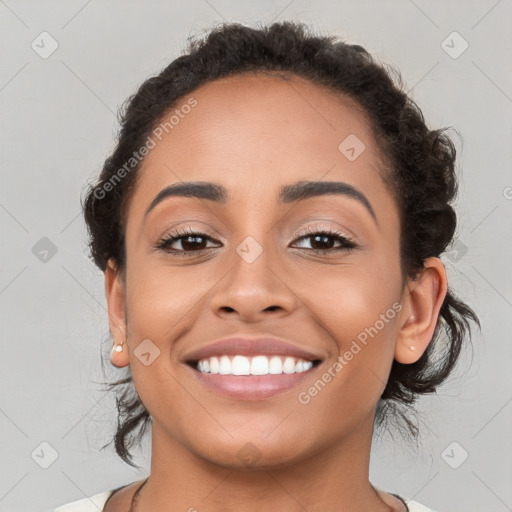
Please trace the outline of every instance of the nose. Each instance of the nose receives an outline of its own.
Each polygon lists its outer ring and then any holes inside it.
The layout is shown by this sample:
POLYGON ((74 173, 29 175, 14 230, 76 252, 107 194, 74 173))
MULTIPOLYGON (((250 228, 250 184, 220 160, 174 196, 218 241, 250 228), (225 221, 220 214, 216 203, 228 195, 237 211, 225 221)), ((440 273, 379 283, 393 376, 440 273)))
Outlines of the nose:
POLYGON ((290 286, 283 266, 270 250, 264 250, 255 258, 245 256, 258 248, 250 245, 249 241, 249 253, 244 253, 242 244, 238 251, 233 251, 229 263, 229 269, 215 287, 211 300, 211 307, 215 315, 225 318, 231 318, 236 317, 241 321, 248 323, 255 323, 264 319, 282 318, 292 313, 300 301, 290 286))

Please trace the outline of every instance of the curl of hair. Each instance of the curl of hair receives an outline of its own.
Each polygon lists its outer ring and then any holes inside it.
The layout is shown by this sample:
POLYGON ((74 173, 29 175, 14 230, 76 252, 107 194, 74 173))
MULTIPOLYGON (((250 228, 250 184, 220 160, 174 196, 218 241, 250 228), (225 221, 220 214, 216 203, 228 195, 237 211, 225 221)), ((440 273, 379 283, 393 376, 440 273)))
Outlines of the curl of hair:
MULTIPOLYGON (((279 22, 258 28, 251 28, 237 23, 223 24, 211 30, 205 37, 191 40, 187 51, 156 75, 146 80, 125 103, 120 112, 120 130, 115 150, 105 162, 97 182, 89 185, 82 205, 89 234, 90 257, 103 272, 111 258, 121 273, 126 263, 124 232, 127 206, 136 183, 140 164, 135 165, 118 180, 119 171, 145 143, 154 129, 176 104, 200 86, 219 78, 249 73, 278 72, 282 77, 299 76, 331 90, 358 106, 370 122, 387 172, 384 178, 398 204, 401 224, 400 254, 403 277, 414 278, 421 270, 426 259, 440 256, 452 240, 456 229, 456 215, 450 204, 458 193, 455 169, 456 149, 444 129, 431 130, 426 126, 422 112, 405 91, 399 71, 377 62, 361 45, 348 44, 331 36, 316 36, 304 24, 293 22, 279 22)), ((411 433, 416 429, 402 409, 413 404, 419 395, 434 392, 452 371, 466 338, 470 333, 470 321, 480 324, 475 312, 448 289, 431 343, 421 358, 414 364, 406 365, 394 362, 377 411, 377 424, 381 423, 387 411, 393 410, 404 419, 411 433)), ((110 384, 123 390, 117 396, 118 428, 114 438, 116 451, 123 460, 132 465, 129 450, 133 442, 131 435, 139 427, 139 441, 151 419, 138 397, 130 377, 110 384)))

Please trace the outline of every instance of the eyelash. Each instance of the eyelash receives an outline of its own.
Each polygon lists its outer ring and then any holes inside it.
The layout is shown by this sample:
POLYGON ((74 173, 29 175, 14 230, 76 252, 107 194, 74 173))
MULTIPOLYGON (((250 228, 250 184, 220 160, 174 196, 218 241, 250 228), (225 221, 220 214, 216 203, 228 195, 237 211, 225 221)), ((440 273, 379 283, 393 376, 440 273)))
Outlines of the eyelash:
MULTIPOLYGON (((158 242, 155 248, 179 257, 197 256, 206 253, 210 248, 190 251, 170 249, 169 248, 173 243, 187 237, 193 236, 202 238, 208 241, 215 241, 204 233, 198 232, 189 227, 173 230, 158 242)), ((317 254, 322 254, 342 251, 347 253, 359 246, 354 241, 345 235, 333 229, 327 229, 317 230, 308 227, 297 234, 297 237, 294 242, 309 238, 315 235, 329 236, 342 244, 342 247, 327 249, 302 249, 317 254)))

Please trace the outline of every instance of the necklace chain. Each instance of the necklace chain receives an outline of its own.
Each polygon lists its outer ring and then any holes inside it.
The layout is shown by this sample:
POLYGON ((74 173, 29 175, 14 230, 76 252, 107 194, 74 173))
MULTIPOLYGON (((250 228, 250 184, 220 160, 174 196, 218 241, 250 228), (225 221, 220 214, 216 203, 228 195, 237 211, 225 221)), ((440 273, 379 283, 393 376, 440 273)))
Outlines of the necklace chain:
MULTIPOLYGON (((130 507, 128 512, 135 512, 135 506, 140 492, 147 482, 149 478, 149 475, 140 486, 134 494, 131 501, 130 507)), ((409 511, 410 510, 406 502, 399 495, 393 494, 393 495, 403 503, 407 511, 409 511)))

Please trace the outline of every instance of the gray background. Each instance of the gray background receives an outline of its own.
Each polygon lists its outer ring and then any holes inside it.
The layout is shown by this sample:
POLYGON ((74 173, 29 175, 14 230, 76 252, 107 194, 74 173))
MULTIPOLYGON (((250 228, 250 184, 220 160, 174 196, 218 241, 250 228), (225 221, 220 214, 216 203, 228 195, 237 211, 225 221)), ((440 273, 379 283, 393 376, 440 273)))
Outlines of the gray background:
POLYGON ((375 443, 371 474, 374 484, 423 502, 439 512, 497 512, 512 510, 512 389, 510 321, 512 311, 510 215, 512 207, 511 142, 512 78, 510 66, 512 1, 421 1, 401 0, 382 2, 328 0, 318 1, 284 0, 252 2, 213 0, 135 2, 79 0, 57 2, 0 0, 1 66, 0 74, 1 152, 0 224, 2 233, 0 283, 1 332, 0 375, 0 511, 42 510, 142 478, 149 468, 149 438, 135 460, 144 467, 139 472, 122 463, 111 447, 100 452, 116 425, 113 397, 101 392, 101 347, 109 348, 102 275, 85 256, 85 228, 80 213, 79 195, 85 182, 96 175, 112 147, 117 127, 116 110, 143 80, 166 65, 184 49, 187 37, 224 20, 252 23, 289 19, 304 20, 320 31, 332 32, 349 41, 360 43, 382 61, 397 65, 431 127, 453 126, 462 176, 458 201, 459 225, 456 245, 443 257, 452 287, 477 310, 483 324, 482 334, 475 333, 473 352, 467 351, 457 374, 437 395, 420 401, 421 433, 419 445, 384 436, 375 443), (31 47, 32 41, 40 53, 51 48, 45 30, 58 42, 58 49, 45 59, 31 47), (460 56, 465 40, 469 46, 460 56))

